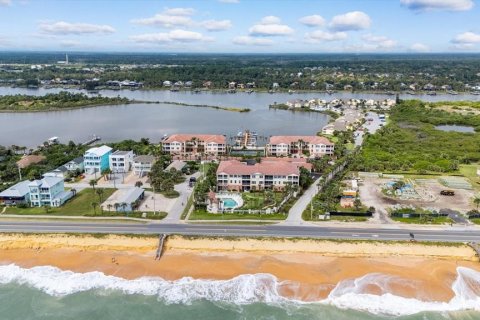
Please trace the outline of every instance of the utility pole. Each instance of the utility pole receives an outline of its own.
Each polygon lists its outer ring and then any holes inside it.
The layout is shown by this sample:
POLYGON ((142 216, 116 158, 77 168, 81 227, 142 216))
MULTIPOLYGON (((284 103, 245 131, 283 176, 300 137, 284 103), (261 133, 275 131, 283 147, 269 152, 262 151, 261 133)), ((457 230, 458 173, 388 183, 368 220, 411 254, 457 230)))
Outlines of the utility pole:
POLYGON ((18 166, 19 179, 22 180, 21 168, 18 166))
POLYGON ((156 214, 155 195, 155 189, 154 185, 152 185, 153 191, 153 203, 154 209, 153 207, 154 211, 154 217, 156 214))

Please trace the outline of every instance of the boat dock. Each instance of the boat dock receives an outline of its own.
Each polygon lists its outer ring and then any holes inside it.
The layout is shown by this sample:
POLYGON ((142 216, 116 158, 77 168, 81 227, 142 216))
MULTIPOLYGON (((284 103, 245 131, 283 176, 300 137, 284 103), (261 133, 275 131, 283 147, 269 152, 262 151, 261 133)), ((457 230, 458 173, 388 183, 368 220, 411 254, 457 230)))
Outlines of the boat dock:
POLYGON ((100 138, 102 137, 97 136, 94 134, 90 139, 80 144, 86 146, 87 146, 96 142, 102 139, 100 138))

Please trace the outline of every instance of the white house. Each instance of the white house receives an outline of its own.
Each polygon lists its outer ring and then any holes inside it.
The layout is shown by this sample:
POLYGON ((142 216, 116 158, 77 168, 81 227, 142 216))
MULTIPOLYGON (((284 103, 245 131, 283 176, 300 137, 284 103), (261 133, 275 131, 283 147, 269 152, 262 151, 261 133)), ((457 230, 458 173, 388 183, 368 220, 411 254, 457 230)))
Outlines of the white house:
POLYGON ((61 166, 57 168, 44 174, 43 176, 46 177, 58 177, 64 179, 66 178, 69 171, 65 166, 61 166))
POLYGON ((154 156, 146 155, 139 155, 133 159, 133 170, 134 174, 140 177, 144 176, 150 172, 152 167, 155 162, 155 158, 154 156))
POLYGON ((63 166, 67 168, 69 172, 70 171, 73 172, 78 170, 79 171, 84 171, 84 158, 82 157, 78 157, 64 164, 63 166))
POLYGON ((84 155, 84 169, 86 173, 91 174, 98 172, 100 173, 109 168, 109 157, 112 152, 112 148, 104 145, 104 146, 92 148, 86 151, 84 155))
POLYGON ((30 191, 30 201, 31 205, 39 207, 47 205, 53 207, 58 207, 62 205, 69 199, 73 196, 73 191, 65 191, 63 178, 55 177, 44 177, 43 179, 30 182, 28 186, 30 191))
POLYGON ((133 163, 134 154, 133 151, 116 151, 111 154, 110 153, 109 165, 111 172, 116 173, 125 173, 130 171, 132 167, 133 163))

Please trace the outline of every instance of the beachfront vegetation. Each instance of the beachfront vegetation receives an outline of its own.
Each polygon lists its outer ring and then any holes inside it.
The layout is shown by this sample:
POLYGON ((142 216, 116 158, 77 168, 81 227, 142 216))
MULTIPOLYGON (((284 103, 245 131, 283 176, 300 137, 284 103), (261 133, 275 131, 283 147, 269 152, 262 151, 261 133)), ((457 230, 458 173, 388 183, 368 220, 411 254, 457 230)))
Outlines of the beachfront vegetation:
POLYGON ((201 209, 202 210, 194 210, 189 217, 189 220, 220 220, 218 221, 225 220, 285 220, 287 216, 282 213, 270 214, 249 214, 229 213, 225 213, 219 214, 209 213, 205 210, 201 209))
POLYGON ((48 111, 86 107, 117 104, 126 104, 131 102, 130 99, 117 97, 113 98, 108 97, 96 96, 90 97, 81 93, 73 93, 62 91, 62 92, 53 94, 52 93, 41 96, 17 95, 6 95, 0 97, 0 111, 17 112, 25 112, 48 111))
POLYGON ((422 101, 403 101, 401 104, 392 109, 390 117, 391 122, 375 134, 367 136, 362 150, 355 164, 355 168, 360 171, 374 171, 407 172, 422 174, 435 173, 454 172, 458 170, 460 164, 467 164, 480 161, 480 134, 476 133, 449 132, 436 129, 436 125, 461 125, 474 127, 476 131, 480 130, 480 116, 468 116, 456 113, 452 113, 428 107, 422 101))

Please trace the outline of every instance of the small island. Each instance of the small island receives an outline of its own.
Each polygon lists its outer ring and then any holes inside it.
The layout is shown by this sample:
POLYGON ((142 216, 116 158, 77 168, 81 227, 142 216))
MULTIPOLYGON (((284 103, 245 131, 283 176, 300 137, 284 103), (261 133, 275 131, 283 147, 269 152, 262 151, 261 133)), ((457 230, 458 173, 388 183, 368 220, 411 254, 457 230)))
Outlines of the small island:
POLYGON ((99 95, 93 96, 89 96, 83 93, 73 93, 66 91, 62 91, 58 93, 50 93, 42 96, 22 95, 10 95, 0 96, 0 112, 6 113, 9 112, 42 112, 68 110, 91 107, 111 105, 122 105, 136 103, 161 104, 166 104, 180 106, 197 107, 236 112, 248 112, 251 110, 247 108, 226 107, 220 106, 190 104, 177 102, 163 101, 142 101, 130 99, 123 97, 106 97, 99 95))

